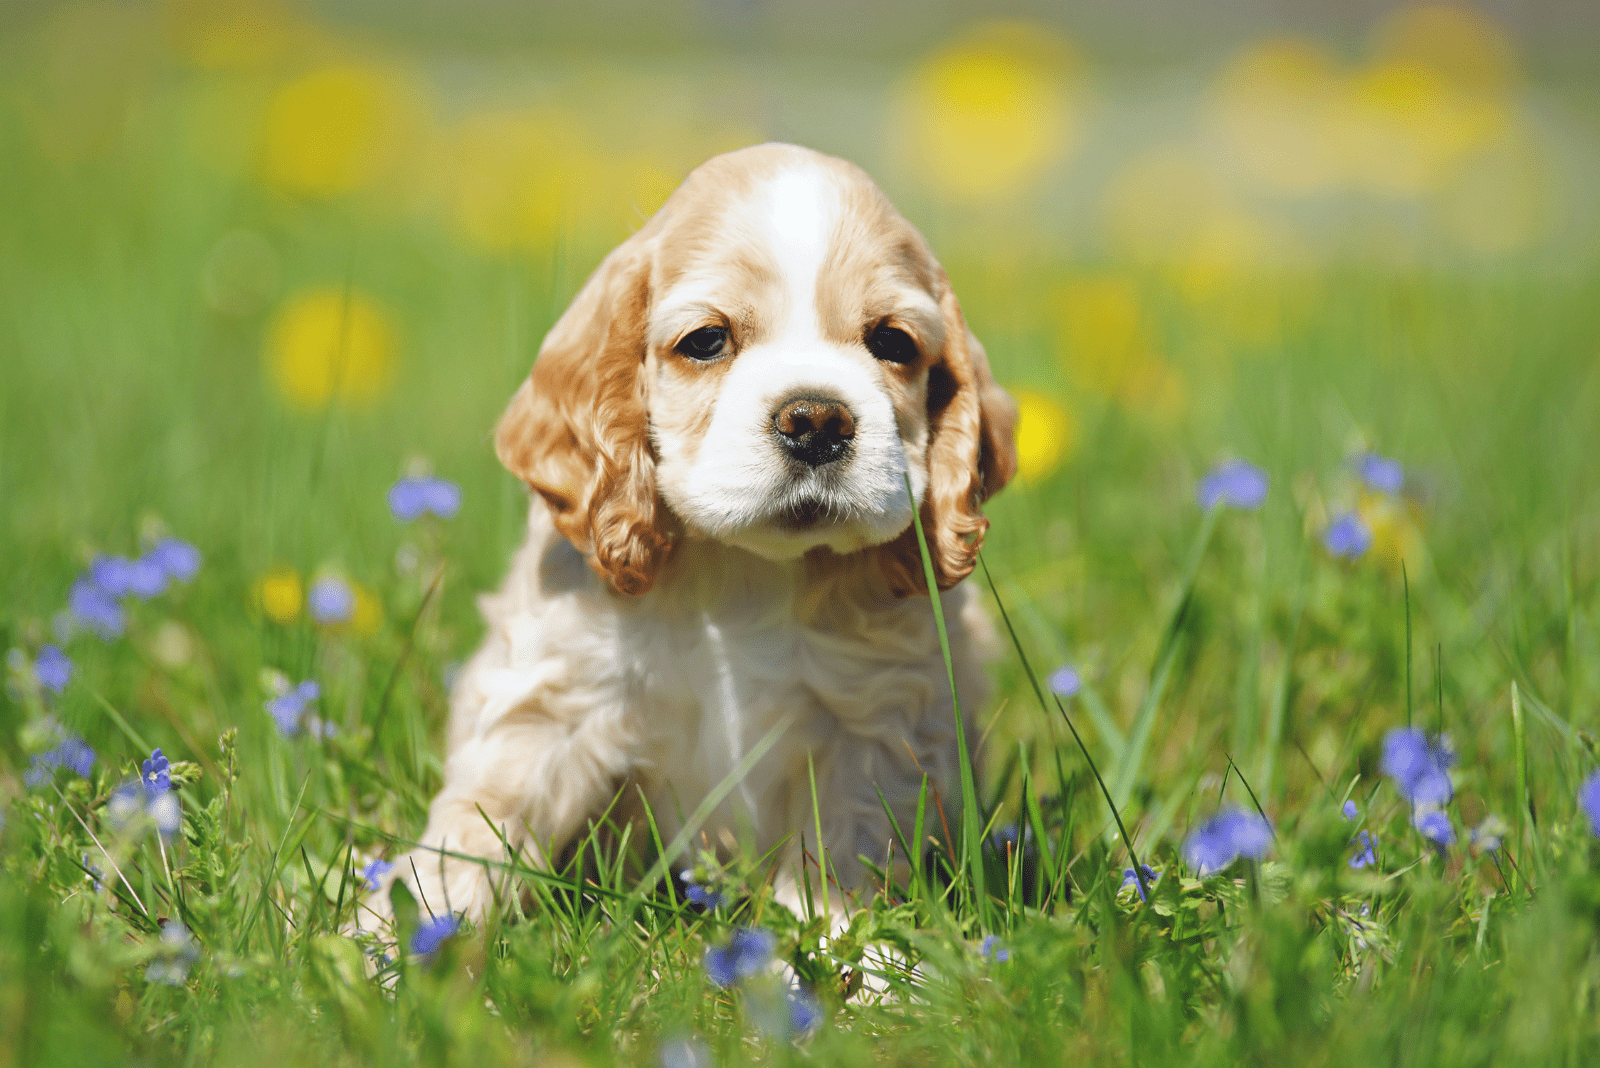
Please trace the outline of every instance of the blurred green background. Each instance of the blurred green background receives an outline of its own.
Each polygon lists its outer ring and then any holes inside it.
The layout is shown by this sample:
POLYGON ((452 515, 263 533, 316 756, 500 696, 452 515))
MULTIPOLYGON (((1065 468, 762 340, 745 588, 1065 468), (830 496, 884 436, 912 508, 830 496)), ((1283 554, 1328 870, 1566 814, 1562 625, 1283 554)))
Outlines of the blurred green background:
MULTIPOLYGON (((1327 764, 1350 758, 1351 723, 1370 742, 1403 700, 1395 673, 1404 563, 1418 601, 1418 679, 1442 656, 1464 703, 1500 702, 1508 668, 1571 715, 1593 694, 1596 491, 1600 117, 1591 57, 1600 18, 1588 5, 1132 4, 771 3, 749 0, 637 4, 199 2, 13 3, 0 24, 0 500, 0 594, 11 645, 44 641, 71 577, 95 551, 127 552, 162 527, 196 542, 215 568, 170 656, 210 643, 218 675, 191 737, 259 718, 253 671, 262 663, 303 674, 318 648, 302 614, 305 585, 320 571, 344 574, 362 596, 357 628, 379 659, 404 637, 427 555, 388 516, 382 492, 402 472, 428 468, 463 484, 467 504, 449 533, 440 664, 470 653, 478 627, 470 596, 495 584, 522 526, 523 492, 493 461, 487 435, 550 324, 603 253, 640 225, 688 170, 715 152, 768 139, 792 140, 860 162, 934 244, 1002 381, 1020 398, 1022 479, 994 503, 989 558, 1042 662, 1079 664, 1117 722, 1132 717, 1197 515, 1192 485, 1212 462, 1239 455, 1268 469, 1274 489, 1260 524, 1226 523, 1209 624, 1189 649, 1157 766, 1181 767, 1221 735, 1269 774, 1284 737, 1327 764), (1372 551, 1352 565, 1333 562, 1319 540, 1332 515, 1355 510, 1376 535, 1372 551), (1370 450, 1403 460, 1408 488, 1393 498, 1363 488, 1347 461, 1370 450), (1315 660, 1289 683, 1291 656, 1315 660)), ((1015 703, 1014 668, 1001 668, 1005 733, 1026 738, 1044 729, 1015 703)), ((346 721, 358 726, 374 683, 355 657, 346 721)), ((61 710, 95 738, 90 711, 61 710)), ((436 685, 425 715, 444 716, 436 685)))

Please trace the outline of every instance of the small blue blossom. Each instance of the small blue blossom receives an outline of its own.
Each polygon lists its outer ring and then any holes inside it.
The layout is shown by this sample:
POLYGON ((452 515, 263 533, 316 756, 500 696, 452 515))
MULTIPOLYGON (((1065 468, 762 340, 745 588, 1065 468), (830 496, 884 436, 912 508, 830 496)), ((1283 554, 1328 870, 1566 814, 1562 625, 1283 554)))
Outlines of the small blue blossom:
POLYGON ((58 769, 65 768, 79 777, 87 778, 96 762, 96 752, 80 737, 67 730, 58 728, 58 743, 50 749, 33 757, 24 781, 29 788, 41 785, 50 779, 58 769))
POLYGON ((1453 797, 1453 787, 1447 770, 1456 761, 1443 736, 1431 739, 1419 728, 1395 728, 1386 735, 1381 766, 1383 771, 1394 779, 1401 794, 1415 806, 1427 805, 1438 806, 1448 804, 1453 797))
POLYGON ((1073 667, 1064 665, 1055 670, 1048 678, 1048 686, 1051 692, 1061 697, 1070 697, 1075 695, 1081 690, 1081 679, 1079 673, 1073 667))
POLYGON ((126 557, 99 555, 90 562, 89 575, 93 583, 109 597, 116 598, 128 595, 131 591, 130 569, 132 563, 126 557))
POLYGON ((1505 821, 1495 814, 1489 814, 1478 826, 1470 831, 1469 836, 1471 843, 1483 852, 1494 852, 1499 850, 1508 831, 1505 821))
MULTIPOLYGON (((1133 887, 1139 895, 1142 900, 1147 900, 1144 890, 1139 887, 1139 879, 1133 868, 1124 868, 1123 879, 1119 891, 1133 887)), ((1160 878, 1162 873, 1146 865, 1140 865, 1146 884, 1152 888, 1160 878)))
POLYGON ((1184 860, 1202 876, 1223 870, 1240 855, 1259 860, 1271 845, 1273 837, 1270 824, 1258 814, 1232 809, 1216 814, 1191 833, 1183 848, 1184 860))
POLYGON ((453 518, 459 510, 461 499, 460 489, 455 483, 435 477, 413 478, 401 478, 389 489, 388 502, 392 513, 397 520, 406 523, 412 522, 426 512, 430 512, 443 519, 453 518))
POLYGON ((147 966, 146 977, 149 982, 175 986, 183 985, 193 964, 198 960, 201 949, 181 922, 172 919, 161 927, 159 956, 147 966))
POLYGON ((355 593, 346 581, 336 576, 327 575, 315 580, 307 596, 307 605, 309 613, 317 624, 329 625, 347 622, 353 617, 356 605, 355 593))
POLYGON ((141 778, 148 795, 152 798, 173 788, 170 773, 170 761, 158 747, 152 753, 150 758, 143 761, 141 768, 141 778))
POLYGON ((1261 506, 1268 491, 1270 479, 1262 469, 1242 460, 1228 460, 1217 466, 1201 479, 1197 489, 1197 498, 1202 508, 1209 510, 1220 503, 1243 509, 1255 509, 1261 506))
POLYGON ((302 717, 308 704, 320 698, 320 686, 315 680, 306 680, 266 702, 264 707, 272 717, 281 735, 285 737, 294 737, 300 733, 302 717))
POLYGON ((1360 478, 1372 489, 1392 495, 1398 494, 1402 489, 1404 481, 1404 469, 1399 461, 1370 453, 1355 458, 1354 465, 1360 478))
POLYGON ((74 672, 74 665, 56 644, 47 644, 42 646, 33 666, 34 674, 41 686, 57 694, 62 693, 69 682, 74 672))
POLYGON ((156 561, 147 556, 130 562, 126 565, 125 576, 128 593, 142 600, 148 600, 164 592, 167 587, 169 579, 165 569, 156 561))
POLYGON ((382 881, 394 867, 393 863, 380 859, 374 859, 366 865, 361 874, 365 889, 370 892, 378 891, 382 881))
POLYGON ((201 554, 193 545, 179 539, 170 537, 162 540, 146 554, 145 559, 154 563, 172 580, 187 583, 195 577, 201 565, 201 554))
POLYGON ((114 594, 109 593, 96 583, 92 577, 85 575, 75 580, 68 594, 68 611, 75 624, 91 631, 104 640, 108 641, 120 636, 125 630, 125 619, 123 611, 114 594))
POLYGON ((1354 513, 1346 513, 1337 517, 1327 528, 1324 535, 1324 546, 1332 556, 1353 560, 1360 558, 1370 549, 1374 538, 1371 530, 1354 513))
POLYGON ((999 962, 1010 961, 1010 950, 1004 946, 995 934, 988 934, 982 940, 979 947, 979 953, 982 958, 999 962))
POLYGON ((728 987, 763 970, 771 959, 776 943, 775 936, 763 928, 738 928, 733 931, 726 946, 708 948, 704 961, 705 970, 714 983, 722 987, 728 987))
POLYGON ((804 989, 790 991, 787 997, 789 1012, 789 1024, 791 1033, 798 1035, 807 1034, 819 1026, 822 1020, 822 1009, 815 997, 804 989))
POLYGON ((680 879, 686 884, 684 892, 686 899, 692 903, 707 909, 714 909, 721 906, 727 902, 727 896, 720 891, 693 882, 693 874, 691 870, 685 869, 680 874, 680 879))
POLYGON ((90 853, 83 853, 82 863, 88 877, 91 881, 96 892, 101 892, 104 888, 103 882, 104 873, 98 866, 91 862, 90 853))
POLYGON ((1374 847, 1374 841, 1369 831, 1364 829, 1358 831, 1353 843, 1357 846, 1357 850, 1349 861, 1349 868, 1360 869, 1369 866, 1375 866, 1377 862, 1374 847))
POLYGON ((1577 795, 1577 801, 1580 809, 1589 820, 1591 831, 1595 836, 1600 837, 1600 770, 1586 777, 1580 785, 1577 795))
POLYGON ((1341 813, 1344 819, 1349 821, 1353 821, 1357 819, 1360 811, 1353 800, 1346 800, 1341 809, 1341 813))
POLYGON ((130 781, 119 787, 107 802, 106 814, 113 827, 120 832, 133 829, 143 830, 152 824, 164 839, 171 840, 181 827, 181 808, 176 794, 170 790, 151 791, 139 781, 130 781))
POLYGON ((1414 817, 1414 825, 1421 834, 1441 849, 1454 843, 1455 839, 1455 832, 1447 814, 1442 810, 1435 808, 1426 808, 1418 812, 1414 817))
POLYGON ((423 956, 433 954, 449 938, 456 934, 461 922, 455 914, 447 914, 421 923, 412 937, 410 947, 412 953, 423 956))

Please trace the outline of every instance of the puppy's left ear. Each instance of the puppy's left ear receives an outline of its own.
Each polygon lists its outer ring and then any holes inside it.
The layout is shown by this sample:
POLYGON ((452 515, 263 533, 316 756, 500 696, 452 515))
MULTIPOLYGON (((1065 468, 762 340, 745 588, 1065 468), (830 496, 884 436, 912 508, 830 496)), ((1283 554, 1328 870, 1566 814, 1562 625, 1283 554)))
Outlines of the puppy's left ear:
MULTIPOLYGON (((1009 482, 1017 468, 1015 437, 1017 410, 1014 400, 992 379, 985 351, 967 326, 947 278, 941 300, 945 330, 945 344, 941 359, 929 368, 927 482, 920 513, 939 590, 952 588, 971 573, 989 523, 980 506, 1009 482)), ((883 568, 891 588, 899 596, 926 592, 926 582, 914 526, 884 547, 883 568)))

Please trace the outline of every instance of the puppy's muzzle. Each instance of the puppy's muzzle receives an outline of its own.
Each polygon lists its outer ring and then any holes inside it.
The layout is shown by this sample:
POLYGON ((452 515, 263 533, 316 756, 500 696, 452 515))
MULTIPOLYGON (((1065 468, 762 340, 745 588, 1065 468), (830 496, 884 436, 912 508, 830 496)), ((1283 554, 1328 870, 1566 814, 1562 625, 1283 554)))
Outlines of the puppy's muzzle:
POLYGON ((815 469, 842 459, 848 454, 855 433, 855 420, 849 408, 837 399, 818 397, 800 397, 788 401, 773 414, 771 425, 771 435, 786 455, 815 469))

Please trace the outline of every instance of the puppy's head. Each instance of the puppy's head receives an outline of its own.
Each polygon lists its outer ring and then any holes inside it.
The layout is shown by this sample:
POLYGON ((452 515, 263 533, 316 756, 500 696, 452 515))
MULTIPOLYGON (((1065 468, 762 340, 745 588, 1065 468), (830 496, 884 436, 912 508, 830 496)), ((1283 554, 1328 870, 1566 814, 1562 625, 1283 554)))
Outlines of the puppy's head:
POLYGON ((967 328, 948 280, 923 241, 862 171, 848 163, 793 146, 765 145, 719 156, 695 170, 647 225, 608 256, 546 339, 532 373, 513 399, 496 433, 499 458, 547 500, 558 528, 619 591, 648 591, 677 538, 712 538, 773 559, 793 559, 815 549, 876 553, 891 588, 901 595, 926 589, 911 514, 919 506, 939 588, 948 588, 970 573, 987 523, 979 508, 1015 472, 1014 403, 991 379, 984 351, 967 328))

